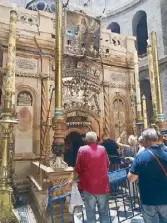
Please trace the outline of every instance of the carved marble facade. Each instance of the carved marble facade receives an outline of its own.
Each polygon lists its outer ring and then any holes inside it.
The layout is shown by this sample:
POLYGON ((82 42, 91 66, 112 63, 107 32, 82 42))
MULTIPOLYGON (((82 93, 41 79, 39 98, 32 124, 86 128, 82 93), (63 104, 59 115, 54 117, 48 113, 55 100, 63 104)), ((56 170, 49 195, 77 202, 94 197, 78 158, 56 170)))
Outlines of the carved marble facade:
MULTIPOLYGON (((96 131, 100 138, 104 133, 113 138, 117 138, 121 131, 126 129, 129 132, 133 132, 133 123, 130 92, 134 85, 133 81, 135 41, 134 37, 128 37, 121 35, 113 34, 107 30, 100 29, 100 22, 81 13, 66 11, 67 21, 65 24, 64 56, 63 65, 63 102, 66 120, 68 129, 66 134, 72 131, 76 131, 84 133, 90 130, 96 131)), ((55 67, 54 64, 54 31, 55 25, 54 15, 43 12, 36 12, 18 8, 19 17, 17 27, 17 35, 16 80, 15 84, 16 90, 16 108, 20 122, 16 130, 16 145, 20 144, 20 140, 22 140, 21 147, 16 146, 16 154, 39 154, 39 148, 41 137, 45 137, 40 133, 46 124, 49 101, 54 84, 55 67)), ((0 13, 7 15, 0 18, 1 26, 0 32, 1 48, 3 55, 3 65, 1 69, 1 77, 5 74, 7 55, 7 49, 9 26, 9 13, 11 9, 10 6, 0 5, 0 13)), ((51 119, 54 113, 54 94, 53 94, 51 110, 49 117, 51 119)), ((51 128, 50 136, 51 136, 50 142, 51 144, 53 132, 51 128)))

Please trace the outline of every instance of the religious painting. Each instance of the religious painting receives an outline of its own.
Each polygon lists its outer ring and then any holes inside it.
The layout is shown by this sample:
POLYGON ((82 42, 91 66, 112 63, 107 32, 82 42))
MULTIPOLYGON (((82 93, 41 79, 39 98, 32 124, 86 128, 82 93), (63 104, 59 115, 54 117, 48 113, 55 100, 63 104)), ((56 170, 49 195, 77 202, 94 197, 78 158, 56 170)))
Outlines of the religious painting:
POLYGON ((74 49, 76 47, 85 48, 85 54, 91 56, 97 56, 99 50, 99 46, 100 26, 100 22, 97 20, 86 15, 79 13, 67 11, 66 33, 66 37, 67 43, 73 45, 74 49))
POLYGON ((32 125, 32 115, 30 110, 26 107, 22 107, 17 113, 17 116, 19 120, 18 129, 22 132, 26 132, 30 130, 32 125))

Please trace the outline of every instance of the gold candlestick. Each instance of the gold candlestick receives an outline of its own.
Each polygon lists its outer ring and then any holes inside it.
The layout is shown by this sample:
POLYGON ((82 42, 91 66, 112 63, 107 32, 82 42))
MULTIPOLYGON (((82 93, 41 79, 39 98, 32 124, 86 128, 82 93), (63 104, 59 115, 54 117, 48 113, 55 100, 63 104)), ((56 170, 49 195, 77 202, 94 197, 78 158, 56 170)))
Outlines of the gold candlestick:
POLYGON ((142 121, 142 112, 141 97, 140 87, 139 74, 139 69, 138 58, 137 51, 135 51, 134 56, 134 63, 135 79, 136 94, 137 110, 137 117, 138 121, 142 121))
POLYGON ((68 165, 64 162, 62 157, 61 157, 64 151, 64 140, 66 129, 66 123, 64 117, 64 111, 62 101, 62 80, 63 76, 62 73, 63 53, 63 17, 64 19, 63 12, 63 5, 62 0, 57 0, 56 3, 56 22, 55 35, 56 39, 55 44, 55 54, 56 52, 55 61, 55 110, 55 114, 53 120, 54 139, 52 148, 53 152, 56 156, 50 162, 51 167, 58 169, 62 169, 67 168, 68 165))
POLYGON ((153 63, 154 71, 155 85, 155 89, 157 97, 156 96, 157 102, 157 119, 158 125, 161 130, 163 130, 163 126, 164 118, 162 102, 162 95, 160 81, 160 80, 159 63, 158 58, 157 41, 156 32, 152 32, 151 34, 152 44, 152 49, 153 63))
POLYGON ((12 99, 13 92, 15 80, 15 68, 16 46, 16 33, 17 13, 13 9, 10 13, 10 27, 9 32, 8 53, 7 70, 5 90, 4 97, 4 109, 1 118, 0 122, 3 128, 2 137, 2 162, 0 168, 0 221, 5 222, 9 222, 13 221, 16 222, 20 222, 19 216, 16 213, 13 208, 13 190, 11 186, 13 179, 12 180, 13 174, 11 173, 12 169, 11 167, 13 160, 13 152, 11 148, 11 135, 13 131, 14 124, 17 124, 17 120, 15 119, 13 110, 12 101, 14 104, 14 99, 12 99))
POLYGON ((155 86, 155 76, 153 63, 152 48, 149 41, 148 42, 147 51, 148 57, 149 73, 150 80, 151 90, 152 99, 153 111, 153 123, 154 125, 157 121, 157 98, 155 86))
POLYGON ((147 116, 147 112, 146 99, 145 95, 143 95, 142 100, 143 114, 144 125, 144 129, 148 128, 148 123, 147 116))

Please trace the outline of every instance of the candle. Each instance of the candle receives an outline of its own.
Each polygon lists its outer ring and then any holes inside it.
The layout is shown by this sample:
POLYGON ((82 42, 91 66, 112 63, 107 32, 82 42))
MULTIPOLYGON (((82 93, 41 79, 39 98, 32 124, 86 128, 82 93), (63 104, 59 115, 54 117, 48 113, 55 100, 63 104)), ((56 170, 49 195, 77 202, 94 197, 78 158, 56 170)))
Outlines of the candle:
POLYGON ((147 45, 150 46, 151 46, 151 43, 149 39, 147 41, 147 45))
POLYGON ((148 128, 148 123, 147 116, 147 112, 146 99, 145 95, 143 95, 142 99, 143 111, 143 115, 144 125, 144 129, 148 128))
POLYGON ((139 73, 139 69, 138 58, 137 51, 135 51, 134 56, 134 64, 135 80, 136 95, 137 111, 138 120, 141 120, 142 119, 141 108, 141 95, 140 88, 139 73))

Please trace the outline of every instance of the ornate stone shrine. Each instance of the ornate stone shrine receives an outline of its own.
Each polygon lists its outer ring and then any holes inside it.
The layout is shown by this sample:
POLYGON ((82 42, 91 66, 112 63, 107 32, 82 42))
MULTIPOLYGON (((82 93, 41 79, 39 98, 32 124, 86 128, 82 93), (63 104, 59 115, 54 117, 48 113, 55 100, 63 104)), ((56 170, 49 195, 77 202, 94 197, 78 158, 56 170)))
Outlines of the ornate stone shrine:
MULTIPOLYGON (((64 17, 64 49, 63 72, 63 103, 67 127, 66 135, 74 131, 81 133, 85 133, 90 130, 96 131, 100 138, 103 134, 109 137, 116 139, 124 129, 130 134, 136 131, 134 123, 136 118, 134 98, 135 88, 134 68, 135 38, 131 36, 125 36, 112 33, 101 26, 100 21, 90 17, 83 13, 65 10, 64 17)), ((19 182, 24 181, 26 176, 30 175, 31 183, 37 188, 38 192, 33 189, 32 192, 38 205, 40 211, 43 209, 40 206, 41 201, 46 194, 46 189, 51 182, 54 185, 66 182, 73 170, 67 169, 68 175, 63 177, 55 174, 54 170, 39 163, 39 157, 41 153, 45 155, 50 153, 53 134, 51 126, 51 122, 54 112, 54 97, 52 93, 54 90, 54 77, 55 67, 54 63, 55 23, 55 15, 47 12, 37 11, 31 11, 21 8, 17 8, 18 17, 17 30, 16 69, 15 92, 16 99, 15 101, 17 114, 19 123, 15 130, 15 162, 16 178, 19 182), (50 102, 51 100, 51 110, 48 112, 50 102)), ((0 6, 0 45, 0 66, 0 81, 2 92, 5 81, 8 42, 9 28, 9 14, 11 9, 11 5, 1 3, 0 6)), ((2 108, 3 106, 3 95, 2 97, 2 108)))

